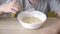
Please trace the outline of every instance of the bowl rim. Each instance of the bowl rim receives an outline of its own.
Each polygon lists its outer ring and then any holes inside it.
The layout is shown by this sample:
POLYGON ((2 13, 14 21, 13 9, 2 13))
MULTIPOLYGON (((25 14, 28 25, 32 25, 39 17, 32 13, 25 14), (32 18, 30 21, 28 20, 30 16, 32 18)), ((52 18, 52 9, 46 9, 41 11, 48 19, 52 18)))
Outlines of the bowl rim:
MULTIPOLYGON (((45 22, 47 18, 46 14, 43 13, 43 12, 35 10, 36 11, 41 13, 45 15, 45 20, 40 23, 28 23, 24 22, 21 20, 19 18, 20 14, 19 16, 20 12, 17 17, 17 18, 20 23, 22 22, 23 23, 31 25, 32 24, 40 24, 45 22)), ((24 12, 23 10, 22 12, 24 12)))

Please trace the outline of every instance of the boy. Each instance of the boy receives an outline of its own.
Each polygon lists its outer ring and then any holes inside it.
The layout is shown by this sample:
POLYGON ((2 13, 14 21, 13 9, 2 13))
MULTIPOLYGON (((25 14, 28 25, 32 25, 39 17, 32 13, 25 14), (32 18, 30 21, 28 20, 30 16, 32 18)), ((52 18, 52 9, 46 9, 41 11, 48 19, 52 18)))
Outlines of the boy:
MULTIPOLYGON (((35 10, 41 11, 41 12, 45 13, 47 15, 50 9, 51 10, 54 11, 60 17, 60 3, 59 0, 16 0, 16 1, 13 1, 13 0, 2 0, 0 2, 1 3, 1 6, 0 6, 0 11, 2 13, 4 12, 4 13, 15 13, 16 14, 17 11, 27 10, 31 8, 35 8, 35 10), (3 2, 5 2, 5 4, 3 2), (17 2, 16 1, 17 1, 17 2)), ((44 33, 44 32, 43 32, 44 33)), ((55 33, 55 32, 54 32, 55 33)), ((47 33, 46 34, 47 34, 47 33)))

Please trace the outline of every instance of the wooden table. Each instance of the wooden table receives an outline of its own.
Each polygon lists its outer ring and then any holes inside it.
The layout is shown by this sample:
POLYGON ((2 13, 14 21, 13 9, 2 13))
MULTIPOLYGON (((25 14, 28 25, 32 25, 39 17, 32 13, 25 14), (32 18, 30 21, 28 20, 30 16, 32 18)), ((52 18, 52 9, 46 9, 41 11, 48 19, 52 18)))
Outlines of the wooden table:
POLYGON ((8 18, 1 18, 0 21, 0 34, 40 34, 41 32, 42 31, 46 29, 49 29, 49 25, 50 26, 54 24, 56 24, 56 23, 58 19, 56 18, 48 18, 44 25, 40 28, 35 30, 28 30, 22 27, 21 25, 16 18, 12 19, 8 18))

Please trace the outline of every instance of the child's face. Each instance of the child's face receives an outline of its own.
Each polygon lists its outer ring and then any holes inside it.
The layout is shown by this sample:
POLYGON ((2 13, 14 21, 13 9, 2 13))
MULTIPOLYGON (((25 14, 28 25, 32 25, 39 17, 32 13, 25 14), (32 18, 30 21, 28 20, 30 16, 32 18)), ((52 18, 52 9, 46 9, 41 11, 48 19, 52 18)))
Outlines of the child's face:
POLYGON ((30 0, 31 3, 36 3, 40 0, 30 0))

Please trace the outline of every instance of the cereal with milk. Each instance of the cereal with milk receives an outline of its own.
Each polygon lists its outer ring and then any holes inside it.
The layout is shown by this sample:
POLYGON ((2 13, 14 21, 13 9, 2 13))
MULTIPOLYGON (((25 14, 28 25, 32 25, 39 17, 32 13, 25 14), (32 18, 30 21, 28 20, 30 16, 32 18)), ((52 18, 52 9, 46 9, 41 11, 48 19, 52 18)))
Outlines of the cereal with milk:
POLYGON ((41 23, 41 20, 39 18, 35 17, 26 17, 22 19, 23 22, 28 23, 41 23))

